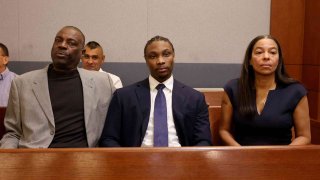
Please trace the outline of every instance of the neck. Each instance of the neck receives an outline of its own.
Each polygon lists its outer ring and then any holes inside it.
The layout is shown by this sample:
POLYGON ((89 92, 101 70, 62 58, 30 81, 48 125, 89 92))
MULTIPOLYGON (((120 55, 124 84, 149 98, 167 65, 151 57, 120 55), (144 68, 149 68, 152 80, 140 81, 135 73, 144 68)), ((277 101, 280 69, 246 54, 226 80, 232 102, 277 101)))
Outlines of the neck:
POLYGON ((58 68, 54 66, 53 65, 53 69, 57 72, 58 72, 64 73, 71 72, 77 69, 77 67, 70 69, 64 69, 58 68))
POLYGON ((0 67, 0 73, 4 72, 6 70, 6 66, 2 67, 0 67))
POLYGON ((276 88, 275 76, 274 75, 270 76, 266 76, 256 75, 255 78, 255 85, 256 89, 262 89, 271 90, 276 88))

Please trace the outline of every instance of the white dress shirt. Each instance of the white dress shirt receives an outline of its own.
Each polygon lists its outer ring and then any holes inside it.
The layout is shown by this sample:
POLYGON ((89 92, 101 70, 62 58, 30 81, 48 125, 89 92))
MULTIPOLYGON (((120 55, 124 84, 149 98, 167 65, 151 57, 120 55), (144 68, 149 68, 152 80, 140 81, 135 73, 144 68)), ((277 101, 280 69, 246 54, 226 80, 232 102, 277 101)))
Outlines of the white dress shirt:
MULTIPOLYGON (((168 135, 168 146, 171 147, 181 147, 177 134, 174 122, 172 107, 172 96, 173 84, 174 80, 172 75, 170 78, 162 83, 166 86, 163 90, 164 93, 166 98, 167 114, 168 135)), ((154 141, 154 110, 155 98, 157 94, 157 90, 156 87, 159 83, 158 81, 154 79, 151 75, 149 75, 149 79, 151 103, 151 107, 150 112, 149 121, 145 136, 142 143, 141 147, 153 147, 154 141)))
POLYGON ((122 83, 119 77, 111 73, 109 73, 105 71, 100 68, 99 71, 99 72, 103 72, 108 74, 111 78, 116 89, 121 88, 123 87, 122 83))

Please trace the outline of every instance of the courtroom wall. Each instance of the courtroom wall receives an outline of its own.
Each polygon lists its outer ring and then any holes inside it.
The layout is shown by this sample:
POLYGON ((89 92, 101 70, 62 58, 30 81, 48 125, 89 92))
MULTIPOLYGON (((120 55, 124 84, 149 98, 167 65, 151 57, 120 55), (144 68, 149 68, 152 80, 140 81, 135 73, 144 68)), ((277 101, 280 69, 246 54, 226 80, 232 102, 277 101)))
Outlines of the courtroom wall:
POLYGON ((0 15, 1 19, 0 28, 0 41, 4 43, 9 47, 12 61, 9 67, 16 72, 22 73, 42 66, 51 62, 50 52, 54 36, 59 29, 66 25, 73 25, 78 27, 84 32, 87 41, 96 40, 103 46, 107 54, 107 62, 111 62, 110 66, 105 62, 105 69, 120 76, 127 85, 140 79, 148 73, 143 58, 143 49, 147 40, 156 35, 161 35, 167 37, 172 41, 176 51, 176 68, 174 72, 177 78, 182 78, 184 82, 194 87, 222 87, 227 80, 238 76, 245 49, 251 39, 257 35, 269 33, 270 21, 270 0, 197 0, 161 0, 138 0, 134 1, 128 0, 94 0, 90 1, 80 0, 70 0, 66 1, 60 0, 9 0, 0 0, 0 15))

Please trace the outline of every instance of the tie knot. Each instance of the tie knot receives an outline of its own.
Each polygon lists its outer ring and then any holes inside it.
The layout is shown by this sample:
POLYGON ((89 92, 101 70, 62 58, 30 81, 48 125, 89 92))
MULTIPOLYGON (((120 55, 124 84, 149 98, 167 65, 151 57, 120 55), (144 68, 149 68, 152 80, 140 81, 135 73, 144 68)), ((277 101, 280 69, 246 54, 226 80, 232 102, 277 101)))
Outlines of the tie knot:
POLYGON ((158 84, 156 87, 157 90, 161 90, 165 88, 165 85, 163 84, 158 84))

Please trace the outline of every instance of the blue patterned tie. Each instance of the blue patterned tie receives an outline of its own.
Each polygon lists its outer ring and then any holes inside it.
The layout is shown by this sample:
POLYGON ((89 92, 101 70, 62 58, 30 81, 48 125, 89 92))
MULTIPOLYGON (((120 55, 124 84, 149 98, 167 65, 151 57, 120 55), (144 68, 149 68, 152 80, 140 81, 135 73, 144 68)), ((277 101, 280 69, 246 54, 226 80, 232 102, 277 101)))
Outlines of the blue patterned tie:
POLYGON ((163 84, 159 84, 156 88, 158 91, 155 99, 154 114, 154 147, 168 147, 168 133, 167 120, 167 116, 166 101, 165 96, 163 92, 163 88, 165 88, 165 85, 163 84))

